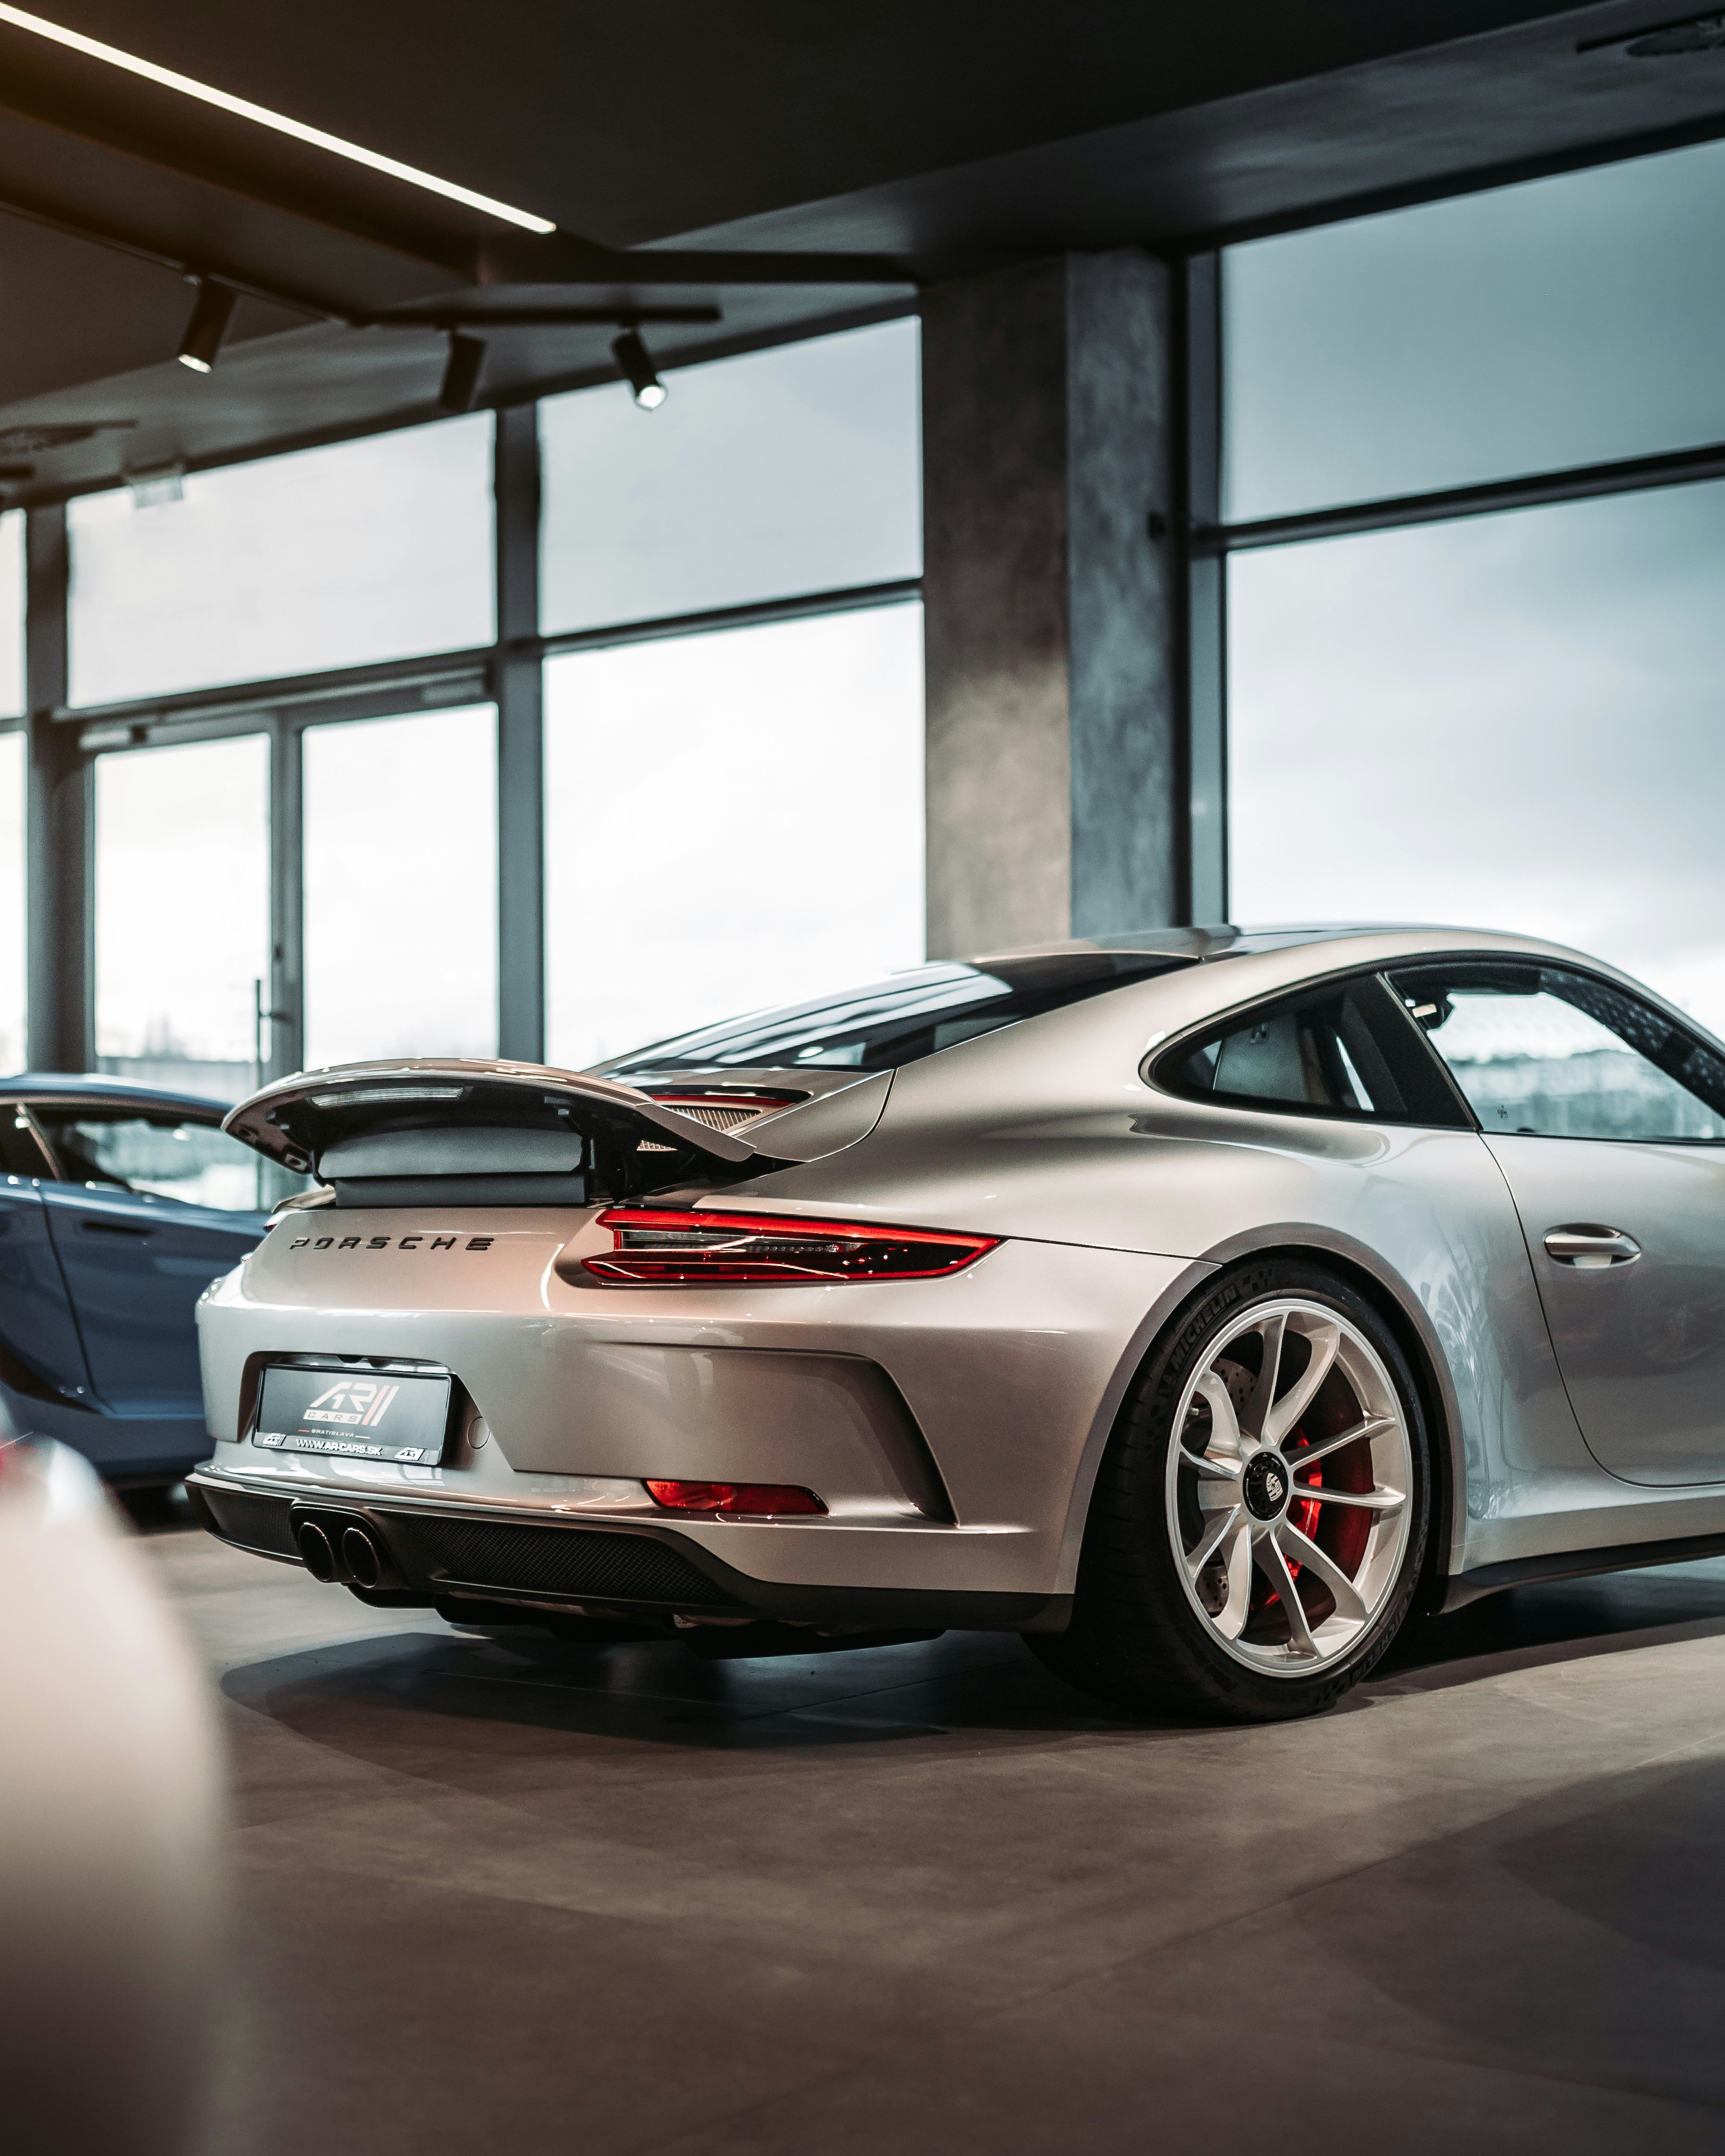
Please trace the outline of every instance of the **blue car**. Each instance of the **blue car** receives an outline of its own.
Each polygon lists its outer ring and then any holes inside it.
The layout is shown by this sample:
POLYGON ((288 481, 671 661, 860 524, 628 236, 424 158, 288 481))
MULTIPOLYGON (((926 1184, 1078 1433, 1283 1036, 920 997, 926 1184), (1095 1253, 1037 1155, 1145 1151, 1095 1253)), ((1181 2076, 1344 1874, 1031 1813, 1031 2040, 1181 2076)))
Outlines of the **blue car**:
POLYGON ((16 1430, 51 1435, 83 1453, 109 1481, 130 1486, 173 1481, 208 1454, 194 1313, 200 1293, 259 1241, 280 1188, 260 1177, 259 1157, 221 1132, 226 1104, 104 1077, 27 1073, 0 1081, 0 1393, 16 1430))

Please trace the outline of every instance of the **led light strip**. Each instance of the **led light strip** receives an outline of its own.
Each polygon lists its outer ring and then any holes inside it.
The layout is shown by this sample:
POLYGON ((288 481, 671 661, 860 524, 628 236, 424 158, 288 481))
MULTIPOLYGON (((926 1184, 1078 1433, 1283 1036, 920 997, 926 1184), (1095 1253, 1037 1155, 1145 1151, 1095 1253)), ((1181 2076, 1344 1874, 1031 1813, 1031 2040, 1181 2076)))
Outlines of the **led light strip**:
POLYGON ((244 119, 541 235, 557 231, 556 223, 355 144, 8 5, 0 4, 0 22, 26 31, 244 119))

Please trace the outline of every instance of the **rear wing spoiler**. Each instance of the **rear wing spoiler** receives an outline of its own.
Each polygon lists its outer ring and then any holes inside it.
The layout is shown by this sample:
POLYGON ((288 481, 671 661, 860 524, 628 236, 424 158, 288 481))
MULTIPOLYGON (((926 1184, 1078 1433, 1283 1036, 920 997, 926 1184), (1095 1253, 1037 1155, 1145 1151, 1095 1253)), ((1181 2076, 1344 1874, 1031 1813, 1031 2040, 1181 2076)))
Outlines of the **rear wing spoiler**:
POLYGON ((465 1197, 469 1203, 576 1203, 626 1198, 691 1178, 735 1180, 741 1173, 775 1164, 741 1136, 716 1129, 624 1084, 555 1068, 500 1060, 426 1058, 352 1064, 294 1075, 266 1086, 235 1107, 223 1123, 226 1132, 285 1168, 332 1184, 341 1204, 397 1204, 465 1197))

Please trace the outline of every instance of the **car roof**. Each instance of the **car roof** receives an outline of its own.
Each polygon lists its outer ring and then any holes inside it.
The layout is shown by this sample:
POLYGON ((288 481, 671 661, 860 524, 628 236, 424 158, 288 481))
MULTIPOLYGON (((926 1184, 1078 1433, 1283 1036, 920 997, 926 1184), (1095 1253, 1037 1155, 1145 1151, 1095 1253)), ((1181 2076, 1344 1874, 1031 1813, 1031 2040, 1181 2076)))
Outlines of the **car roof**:
POLYGON ((26 1071, 0 1078, 0 1094, 8 1097, 100 1101, 157 1110, 166 1108, 224 1116, 234 1104, 222 1099, 189 1094, 104 1075, 26 1071))
POLYGON ((1422 940, 1435 934, 1467 939, 1483 937, 1498 941, 1497 932, 1436 923, 1332 922, 1250 927, 1224 924, 1097 933, 1091 937, 1014 947, 966 958, 963 963, 983 969, 992 962, 1038 954, 1085 951, 1163 952, 1200 962, 1353 939, 1406 937, 1422 940))
MULTIPOLYGON (((1513 958, 1572 968, 1608 979, 1661 1009, 1683 1029, 1711 1041, 1717 1040, 1692 1014, 1650 984, 1594 954, 1533 935, 1446 924, 1344 922, 1250 928, 1224 926, 1130 932, 1033 947, 1036 951, 1161 951, 1189 961, 1141 988, 1143 994, 1190 1004, 1193 1015, 1224 1012, 1243 1000, 1355 968, 1373 969, 1464 955, 1513 958), (1240 967, 1207 967, 1202 961, 1239 959, 1240 967)), ((999 960, 1030 955, 1021 950, 995 954, 999 960)), ((965 963, 983 968, 991 960, 980 957, 965 963)))

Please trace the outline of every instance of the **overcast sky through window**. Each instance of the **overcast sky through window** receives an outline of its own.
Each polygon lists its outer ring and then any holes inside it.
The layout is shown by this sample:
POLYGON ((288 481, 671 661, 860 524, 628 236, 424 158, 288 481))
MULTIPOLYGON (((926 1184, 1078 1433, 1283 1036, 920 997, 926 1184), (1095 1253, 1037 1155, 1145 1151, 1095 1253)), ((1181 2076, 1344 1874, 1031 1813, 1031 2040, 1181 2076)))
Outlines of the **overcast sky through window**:
POLYGON ((921 570, 919 324, 907 318, 670 372, 667 402, 651 413, 639 410, 620 383, 547 399, 541 409, 544 481, 542 618, 548 632, 684 614, 755 601, 914 578, 921 570))
POLYGON ((126 488, 74 499, 69 508, 71 567, 69 644, 72 701, 90 705, 229 681, 272 678, 489 643, 493 634, 490 414, 483 413, 187 476, 182 499, 138 507, 126 488))
POLYGON ((101 1057, 250 1065, 254 1053, 254 982, 269 977, 268 740, 256 733, 233 739, 101 755, 95 766, 95 942, 97 1049, 101 1057))
MULTIPOLYGON (((1548 935, 1625 965, 1725 1033, 1725 885, 1718 819, 1725 788, 1725 484, 1704 484, 1237 554, 1230 562, 1231 911, 1236 921, 1426 920, 1548 935)), ((1231 515, 1240 517, 1725 439, 1725 143, 1241 247, 1229 259, 1231 515)))
POLYGON ((495 1055, 497 1045, 495 709, 487 705, 396 717, 339 722, 309 728, 304 739, 305 1050, 307 1066, 395 1055, 495 1055))
POLYGON ((1231 564, 1231 911, 1242 922, 1351 919, 1435 921, 1538 933, 1571 943, 1630 968, 1725 1034, 1725 893, 1719 808, 1725 788, 1725 484, 1714 484, 1249 553, 1231 564))
POLYGON ((548 1049, 552 1060, 579 1067, 711 1020, 872 979, 923 957, 922 608, 900 605, 565 656, 547 667, 548 1049))
POLYGON ((1233 521, 1725 441, 1725 142, 1717 142, 1235 246, 1224 253, 1227 517, 1233 521))

